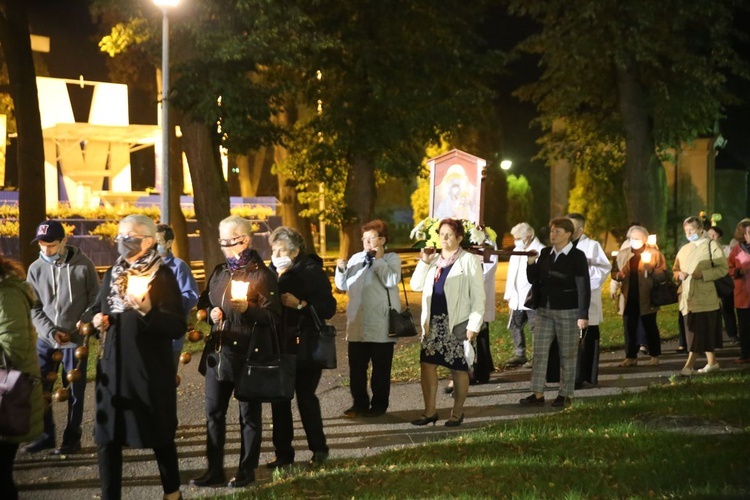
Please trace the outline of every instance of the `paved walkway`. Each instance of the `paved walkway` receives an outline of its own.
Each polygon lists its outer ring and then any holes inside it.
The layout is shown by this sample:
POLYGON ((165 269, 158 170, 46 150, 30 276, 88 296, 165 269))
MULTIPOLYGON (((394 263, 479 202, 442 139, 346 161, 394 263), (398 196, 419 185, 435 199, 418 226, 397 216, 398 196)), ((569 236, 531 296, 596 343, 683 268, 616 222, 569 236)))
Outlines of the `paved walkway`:
MULTIPOLYGON (((450 413, 452 399, 440 390, 438 396, 439 421, 436 426, 416 427, 408 423, 421 414, 422 404, 421 390, 418 383, 394 383, 391 395, 391 407, 385 416, 367 419, 347 419, 340 414, 351 402, 348 387, 343 385, 346 370, 345 346, 341 344, 339 355, 340 369, 325 372, 319 390, 324 421, 332 458, 354 458, 374 455, 387 449, 404 447, 463 433, 496 422, 553 412, 549 404, 543 408, 526 408, 517 404, 518 399, 529 393, 530 370, 521 368, 493 374, 490 383, 471 387, 465 408, 465 424, 450 430, 443 425, 450 413)), ((100 492, 95 449, 91 430, 93 419, 93 389, 91 385, 87 399, 82 453, 62 458, 45 454, 27 455, 19 454, 15 474, 23 499, 63 499, 75 495, 76 499, 98 498, 100 492)), ((178 390, 178 412, 180 424, 176 434, 185 499, 232 491, 228 489, 202 489, 186 486, 189 479, 200 474, 205 466, 205 423, 203 411, 203 379, 197 372, 197 360, 180 368, 182 383, 178 390)), ((616 365, 624 357, 622 352, 604 353, 600 363, 600 384, 596 387, 576 392, 576 398, 586 398, 644 390, 649 385, 666 383, 684 364, 684 355, 673 354, 676 345, 665 341, 661 365, 621 368, 616 365)), ((123 499, 160 499, 162 494, 157 468, 151 450, 125 450, 123 499)), ((240 446, 236 403, 231 403, 226 450, 226 470, 228 478, 233 475, 240 446)), ((270 440, 270 405, 264 405, 264 420, 261 465, 274 457, 270 440)), ((298 417, 295 413, 297 461, 303 465, 310 457, 298 417)), ((731 361, 738 356, 738 347, 731 346, 716 353, 724 371, 738 369, 731 361)), ((56 403, 54 407, 59 433, 63 427, 63 406, 56 403)), ((256 474, 259 482, 271 481, 271 471, 261 466, 256 474)), ((552 400, 556 394, 554 386, 546 395, 552 400)))

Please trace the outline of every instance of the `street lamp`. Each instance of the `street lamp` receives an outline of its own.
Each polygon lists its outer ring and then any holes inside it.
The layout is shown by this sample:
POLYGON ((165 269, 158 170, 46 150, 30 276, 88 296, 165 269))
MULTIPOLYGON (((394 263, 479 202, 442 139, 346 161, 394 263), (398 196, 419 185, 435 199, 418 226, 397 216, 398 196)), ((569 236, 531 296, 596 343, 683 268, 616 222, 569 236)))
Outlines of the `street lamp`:
POLYGON ((161 199, 160 206, 161 218, 161 223, 166 224, 170 224, 170 216, 169 163, 169 104, 168 100, 169 92, 169 26, 168 11, 179 3, 179 0, 153 0, 154 4, 160 8, 163 14, 162 39, 162 129, 161 184, 161 199))
POLYGON ((509 170, 512 166, 512 161, 510 160, 502 160, 500 163, 500 165, 501 169, 505 171, 509 170))

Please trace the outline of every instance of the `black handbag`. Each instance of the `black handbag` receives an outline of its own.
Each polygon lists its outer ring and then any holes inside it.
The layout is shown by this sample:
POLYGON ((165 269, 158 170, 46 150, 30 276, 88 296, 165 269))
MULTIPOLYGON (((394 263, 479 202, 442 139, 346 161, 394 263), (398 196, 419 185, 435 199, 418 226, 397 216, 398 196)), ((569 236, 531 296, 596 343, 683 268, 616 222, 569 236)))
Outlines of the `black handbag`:
POLYGON ((313 306, 309 305, 310 311, 317 330, 314 335, 308 336, 310 351, 310 359, 315 366, 324 369, 337 369, 336 340, 336 331, 335 327, 320 320, 313 306))
POLYGON ((388 299, 389 311, 389 337, 411 337, 417 335, 417 330, 408 303, 408 299, 405 288, 404 281, 402 275, 401 282, 406 304, 406 308, 400 312, 394 309, 393 309, 388 291, 386 289, 386 294, 388 299))
MULTIPOLYGON (((720 298, 728 298, 733 296, 734 292, 734 281, 728 274, 714 281, 715 286, 717 294, 720 298)), ((710 262, 712 267, 716 267, 715 266, 712 255, 711 246, 711 240, 709 239, 708 245, 710 262)))
POLYGON ((678 285, 671 279, 668 276, 665 281, 661 282, 654 280, 650 293, 650 303, 654 306, 663 306, 677 303, 678 299, 678 285))
POLYGON ((271 319, 271 333, 273 352, 260 359, 254 359, 258 333, 253 330, 245 364, 240 370, 239 379, 235 384, 234 397, 241 401, 251 401, 271 403, 276 402, 289 401, 294 397, 296 369, 296 356, 292 354, 281 353, 279 340, 271 319))
POLYGON ((10 368, 3 351, 3 364, 4 368, 0 368, 0 435, 7 436, 22 436, 30 432, 31 402, 31 394, 35 380, 32 376, 15 369, 10 368))

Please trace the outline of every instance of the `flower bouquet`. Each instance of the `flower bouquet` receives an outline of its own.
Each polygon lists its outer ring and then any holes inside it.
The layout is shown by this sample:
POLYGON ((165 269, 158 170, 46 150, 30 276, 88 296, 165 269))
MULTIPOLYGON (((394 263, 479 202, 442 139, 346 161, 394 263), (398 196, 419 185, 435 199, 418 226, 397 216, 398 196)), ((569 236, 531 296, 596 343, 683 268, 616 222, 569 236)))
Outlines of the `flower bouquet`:
MULTIPOLYGON (((418 249, 427 247, 436 248, 440 248, 440 245, 438 232, 440 219, 428 217, 418 223, 412 230, 409 237, 417 242, 412 247, 418 249)), ((479 226, 469 220, 461 219, 465 234, 460 244, 464 248, 474 246, 494 245, 497 238, 497 233, 491 228, 487 226, 479 226)))

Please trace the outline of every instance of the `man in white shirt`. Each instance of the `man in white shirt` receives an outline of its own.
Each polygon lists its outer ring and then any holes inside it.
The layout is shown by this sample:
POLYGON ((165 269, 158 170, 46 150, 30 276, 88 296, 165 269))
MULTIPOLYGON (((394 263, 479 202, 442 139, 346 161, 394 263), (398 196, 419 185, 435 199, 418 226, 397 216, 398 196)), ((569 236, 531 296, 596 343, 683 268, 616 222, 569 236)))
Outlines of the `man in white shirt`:
MULTIPOLYGON (((508 301, 510 315, 508 327, 510 331, 514 345, 514 356, 506 361, 505 365, 510 367, 522 365, 527 362, 524 326, 528 323, 533 331, 535 311, 524 306, 525 301, 531 287, 526 275, 527 257, 522 255, 520 256, 510 256, 504 300, 508 301)), ((527 222, 522 222, 513 227, 511 231, 515 245, 514 251, 529 251, 534 250, 540 253, 544 246, 535 235, 534 230, 527 222)))

